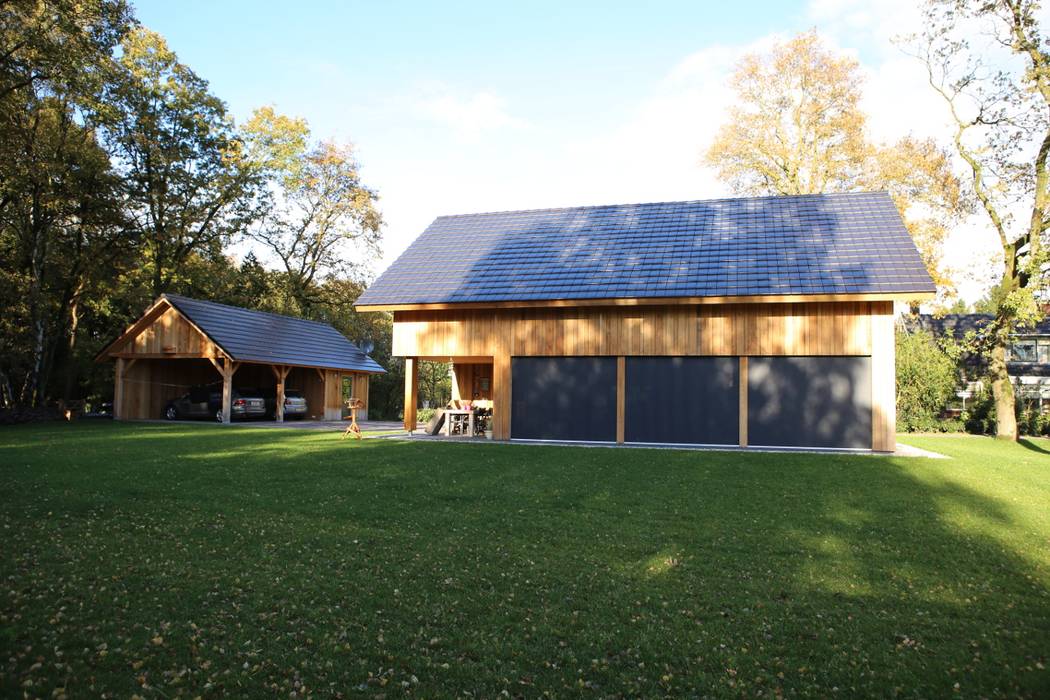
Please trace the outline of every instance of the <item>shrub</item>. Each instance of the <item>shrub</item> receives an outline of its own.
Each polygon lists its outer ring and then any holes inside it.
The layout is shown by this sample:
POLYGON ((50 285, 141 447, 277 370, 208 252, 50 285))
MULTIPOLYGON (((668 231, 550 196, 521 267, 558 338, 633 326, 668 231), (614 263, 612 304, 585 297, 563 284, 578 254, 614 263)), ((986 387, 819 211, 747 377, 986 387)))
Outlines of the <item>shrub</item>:
POLYGON ((1021 435, 1036 436, 1050 436, 1050 413, 1042 413, 1039 408, 1038 403, 1032 403, 1019 412, 1018 421, 1018 427, 1021 435))
POLYGON ((952 352, 936 342, 928 331, 907 332, 897 331, 896 341, 897 415, 898 431, 941 431, 939 416, 954 394, 957 384, 956 361, 952 352))

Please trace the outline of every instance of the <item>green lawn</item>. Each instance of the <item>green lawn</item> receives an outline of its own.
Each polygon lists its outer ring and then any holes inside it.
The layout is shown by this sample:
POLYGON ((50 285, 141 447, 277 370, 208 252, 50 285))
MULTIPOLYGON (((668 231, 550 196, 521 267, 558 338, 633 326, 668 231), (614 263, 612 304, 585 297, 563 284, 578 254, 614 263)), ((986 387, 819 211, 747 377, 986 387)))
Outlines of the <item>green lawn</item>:
POLYGON ((1047 696, 1050 687, 1050 441, 1008 445, 973 437, 915 437, 908 442, 952 456, 944 460, 835 455, 759 454, 340 440, 338 433, 198 425, 80 423, 0 429, 0 695, 69 697, 289 696, 526 696, 857 696, 1047 696))

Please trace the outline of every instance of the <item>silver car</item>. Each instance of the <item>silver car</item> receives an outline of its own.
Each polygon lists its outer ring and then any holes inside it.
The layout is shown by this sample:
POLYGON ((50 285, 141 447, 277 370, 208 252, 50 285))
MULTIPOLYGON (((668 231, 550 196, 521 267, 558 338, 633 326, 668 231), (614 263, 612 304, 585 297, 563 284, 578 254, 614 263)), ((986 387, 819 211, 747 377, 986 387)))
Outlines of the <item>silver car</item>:
MULTIPOLYGON (((284 413, 285 418, 294 418, 299 419, 303 418, 307 415, 308 407, 307 402, 301 391, 295 390, 285 390, 284 413)), ((276 419, 276 390, 270 390, 266 395, 266 403, 267 415, 272 419, 276 419)))

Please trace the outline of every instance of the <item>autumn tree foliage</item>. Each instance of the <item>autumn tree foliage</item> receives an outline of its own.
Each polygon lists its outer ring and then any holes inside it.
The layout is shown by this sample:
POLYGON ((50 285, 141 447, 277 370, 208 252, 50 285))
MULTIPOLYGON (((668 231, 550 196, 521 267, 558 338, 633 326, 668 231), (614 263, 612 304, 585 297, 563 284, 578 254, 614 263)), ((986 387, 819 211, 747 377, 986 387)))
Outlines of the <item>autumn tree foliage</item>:
POLYGON ((893 144, 872 144, 866 129, 866 116, 861 108, 863 77, 858 63, 848 56, 838 55, 826 47, 814 31, 775 45, 769 53, 746 55, 730 79, 737 99, 704 158, 737 195, 798 195, 883 189, 890 191, 932 275, 941 286, 950 284, 940 268, 941 244, 952 221, 963 208, 959 185, 947 153, 931 140, 906 137, 893 144))
MULTIPOLYGON (((160 35, 138 24, 125 0, 0 0, 0 309, 0 408, 28 416, 57 399, 104 398, 112 391, 111 367, 93 363, 93 355, 161 292, 176 292, 244 306, 300 315, 332 323, 352 339, 373 342, 376 361, 389 361, 391 320, 385 315, 357 315, 351 305, 367 283, 367 265, 378 245, 381 224, 376 193, 362 182, 354 151, 347 145, 310 140, 306 122, 263 109, 247 124, 239 127, 206 80, 181 61, 160 35), (239 265, 230 257, 231 245, 254 240, 262 258, 249 254, 239 265)), ((401 396, 397 369, 372 383, 373 414, 396 416, 401 396)))
POLYGON ((309 127, 305 121, 278 114, 269 106, 256 111, 244 128, 253 165, 267 180, 268 188, 263 195, 263 211, 249 231, 249 235, 280 262, 288 295, 295 303, 298 312, 305 313, 325 301, 324 280, 362 277, 363 262, 378 256, 382 219, 376 207, 377 194, 362 182, 353 146, 332 141, 310 142, 309 127))

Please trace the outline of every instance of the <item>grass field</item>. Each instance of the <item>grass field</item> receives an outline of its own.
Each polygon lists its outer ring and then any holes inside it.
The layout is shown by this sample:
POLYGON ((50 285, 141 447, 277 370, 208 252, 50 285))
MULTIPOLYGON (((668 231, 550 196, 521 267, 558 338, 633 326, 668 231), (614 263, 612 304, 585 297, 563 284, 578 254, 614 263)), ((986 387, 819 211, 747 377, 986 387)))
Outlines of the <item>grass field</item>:
POLYGON ((975 437, 914 437, 907 442, 951 456, 942 460, 839 455, 757 454, 340 440, 336 433, 223 426, 83 424, 0 428, 0 695, 49 697, 306 696, 591 696, 1048 696, 1050 686, 1050 441, 1011 445, 975 437))

